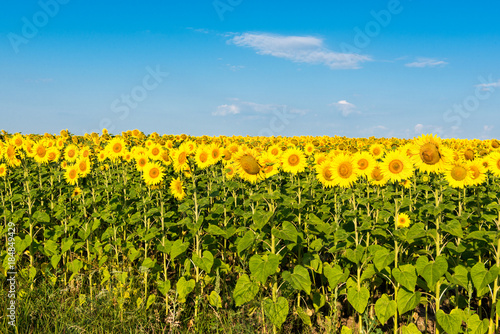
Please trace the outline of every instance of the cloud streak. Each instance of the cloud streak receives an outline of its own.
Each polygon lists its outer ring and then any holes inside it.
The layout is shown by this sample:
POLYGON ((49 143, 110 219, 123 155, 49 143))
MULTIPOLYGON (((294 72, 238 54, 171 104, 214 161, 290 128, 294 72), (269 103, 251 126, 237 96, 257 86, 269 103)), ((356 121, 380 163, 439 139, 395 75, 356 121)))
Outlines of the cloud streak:
POLYGON ((406 67, 422 68, 427 67, 431 67, 444 66, 448 64, 449 63, 444 61, 428 58, 417 58, 417 60, 413 62, 405 64, 406 67))
POLYGON ((323 39, 311 36, 290 36, 276 35, 264 33, 243 33, 231 38, 228 42, 241 47, 248 47, 256 50, 257 54, 264 55, 268 55, 289 60, 293 62, 324 65, 332 69, 359 69, 361 63, 372 60, 370 56, 352 53, 343 53, 332 51, 325 46, 323 39))
POLYGON ((350 103, 345 100, 341 100, 335 103, 331 103, 330 106, 333 106, 341 112, 344 117, 347 117, 349 114, 354 113, 358 113, 360 112, 356 110, 356 106, 354 104, 350 103))

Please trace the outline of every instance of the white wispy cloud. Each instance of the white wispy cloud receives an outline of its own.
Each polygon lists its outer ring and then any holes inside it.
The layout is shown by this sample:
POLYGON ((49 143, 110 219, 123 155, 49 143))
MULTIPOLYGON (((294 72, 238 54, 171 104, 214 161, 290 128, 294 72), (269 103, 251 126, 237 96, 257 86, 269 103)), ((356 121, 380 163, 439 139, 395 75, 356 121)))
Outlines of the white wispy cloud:
POLYGON ((360 112, 356 110, 356 106, 353 104, 344 100, 340 100, 340 101, 333 103, 332 103, 328 106, 332 106, 339 110, 345 118, 346 117, 352 113, 360 113, 360 112))
POLYGON ((476 85, 476 87, 482 87, 484 91, 485 90, 491 90, 491 88, 500 87, 500 80, 496 81, 498 82, 492 82, 484 83, 476 85))
POLYGON ((291 108, 286 105, 274 104, 264 104, 248 101, 242 101, 237 98, 229 98, 228 100, 232 101, 232 104, 226 104, 218 106, 216 111, 211 114, 214 116, 225 116, 229 115, 240 114, 245 115, 249 120, 253 117, 259 118, 266 115, 276 113, 284 112, 292 114, 304 115, 309 111, 305 109, 291 108))
POLYGON ((254 49, 258 54, 265 55, 269 55, 299 63, 320 64, 327 66, 332 69, 355 69, 360 68, 360 63, 372 60, 370 56, 352 53, 343 53, 332 51, 325 46, 323 39, 311 36, 290 36, 276 35, 264 33, 243 33, 233 37, 227 42, 243 47, 249 47, 254 49))
POLYGON ((214 116, 224 116, 238 114, 240 113, 240 109, 237 105, 233 104, 227 105, 229 104, 223 104, 225 105, 220 105, 218 106, 216 111, 211 114, 214 116))
POLYGON ((416 61, 409 63, 405 64, 405 66, 410 67, 422 68, 425 67, 431 67, 444 66, 448 64, 448 62, 441 60, 434 59, 430 58, 417 58, 416 61))
POLYGON ((429 125, 419 124, 421 123, 414 125, 414 134, 416 134, 418 136, 422 135, 420 134, 428 133, 439 134, 437 135, 443 134, 443 129, 441 126, 429 125))

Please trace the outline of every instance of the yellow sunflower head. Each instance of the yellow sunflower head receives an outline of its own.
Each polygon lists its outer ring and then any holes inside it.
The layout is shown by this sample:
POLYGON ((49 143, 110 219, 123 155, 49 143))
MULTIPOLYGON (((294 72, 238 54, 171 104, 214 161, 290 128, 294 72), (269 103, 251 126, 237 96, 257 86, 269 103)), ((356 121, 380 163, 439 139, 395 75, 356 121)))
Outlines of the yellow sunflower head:
POLYGON ((182 200, 186 195, 186 194, 183 188, 183 184, 179 177, 175 179, 172 179, 170 183, 170 191, 174 197, 178 200, 182 200))
POLYGON ((410 226, 411 222, 411 221, 408 215, 404 213, 399 213, 396 218, 396 224, 397 228, 406 228, 410 226))
POLYGON ((155 185, 159 184, 162 180, 164 176, 164 168, 157 162, 149 162, 144 166, 142 175, 145 182, 147 186, 155 185))
POLYGON ((300 150, 296 148, 290 148, 285 151, 281 156, 282 167, 283 171, 290 173, 295 174, 302 172, 306 169, 307 165, 307 159, 304 153, 300 150))

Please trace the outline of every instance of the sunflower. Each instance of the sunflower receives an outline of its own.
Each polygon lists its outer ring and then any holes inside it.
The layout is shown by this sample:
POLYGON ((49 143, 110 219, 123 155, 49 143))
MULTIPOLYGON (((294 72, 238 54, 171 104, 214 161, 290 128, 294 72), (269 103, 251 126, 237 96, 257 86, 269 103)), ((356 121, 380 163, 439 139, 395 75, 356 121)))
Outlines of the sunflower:
POLYGON ((266 178, 268 178, 279 173, 279 169, 280 163, 279 159, 272 154, 266 151, 265 151, 258 157, 258 161, 261 167, 261 170, 266 178))
POLYGON ((271 145, 267 150, 269 153, 276 157, 280 157, 282 153, 282 152, 281 148, 277 145, 271 145))
POLYGON ((335 184, 343 188, 351 187, 353 183, 357 180, 358 176, 357 172, 358 168, 352 156, 344 153, 336 155, 332 160, 331 165, 335 184))
POLYGON ((67 167, 64 175, 66 180, 69 184, 73 185, 77 184, 79 175, 78 168, 78 167, 73 165, 67 167))
POLYGON ((314 163, 315 165, 319 165, 325 161, 331 161, 331 159, 324 153, 320 152, 316 152, 314 155, 314 163))
POLYGON ((109 156, 111 160, 115 160, 122 157, 126 149, 126 144, 122 137, 114 137, 107 145, 105 149, 109 152, 109 156))
POLYGON ((414 146, 412 150, 413 158, 414 162, 419 170, 430 173, 438 173, 444 171, 446 163, 450 161, 452 156, 452 151, 443 144, 440 138, 435 135, 422 135, 422 136, 414 140, 414 146))
POLYGON ((80 189, 77 185, 73 190, 71 197, 75 197, 81 194, 82 192, 81 187, 80 189))
POLYGON ((356 162, 358 169, 358 173, 361 177, 361 175, 368 177, 371 173, 376 164, 376 160, 373 157, 369 152, 357 152, 357 153, 353 155, 354 161, 356 162))
POLYGON ((383 174, 379 164, 377 163, 371 173, 369 177, 369 180, 371 184, 381 186, 385 185, 388 182, 388 178, 383 175, 385 174, 383 174))
POLYGON ((76 167, 77 165, 78 169, 79 176, 83 178, 89 174, 91 169, 91 164, 89 159, 87 158, 82 158, 76 162, 76 167))
POLYGON ((231 160, 232 154, 230 150, 228 149, 223 149, 222 154, 224 161, 225 162, 227 162, 231 160))
POLYGON ((484 160, 488 163, 488 167, 491 173, 493 173, 495 176, 500 177, 500 152, 495 152, 493 153, 488 156, 490 157, 484 160))
POLYGON ((211 164, 216 164, 220 159, 221 161, 222 155, 221 148, 216 144, 211 144, 208 148, 210 152, 210 156, 211 164))
POLYGON ((136 163, 136 167, 138 171, 143 171, 145 166, 147 165, 148 161, 148 159, 146 155, 141 154, 134 156, 136 163))
POLYGON ((410 226, 411 222, 411 221, 408 215, 404 213, 399 213, 396 218, 396 224, 397 228, 406 228, 410 226))
POLYGON ((188 152, 184 147, 183 149, 182 145, 177 149, 170 150, 171 158, 173 161, 173 165, 176 172, 180 172, 182 170, 186 169, 188 166, 188 152))
POLYGON ((6 160, 12 160, 17 159, 17 148, 13 145, 8 145, 5 149, 4 154, 6 158, 6 160))
POLYGON ((172 181, 170 183, 170 190, 172 194, 177 200, 181 200, 185 197, 186 193, 184 192, 182 180, 181 182, 180 178, 175 178, 177 179, 172 179, 172 181))
POLYGON ((0 165, 0 177, 5 177, 7 173, 7 168, 5 164, 3 163, 1 164, 0 165))
POLYGON ((314 154, 315 148, 315 146, 311 143, 307 143, 304 148, 304 151, 307 156, 311 156, 310 155, 314 154))
POLYGON ((302 172, 306 169, 307 165, 307 161, 305 155, 301 150, 295 148, 291 148, 282 153, 281 157, 282 167, 283 171, 290 173, 295 174, 302 172))
POLYGON ((455 161, 457 162, 450 163, 445 166, 445 178, 448 182, 451 187, 458 188, 462 188, 469 185, 472 180, 471 174, 473 172, 469 170, 468 165, 461 161, 455 161))
POLYGON ((11 143, 17 148, 21 148, 23 145, 23 141, 24 141, 23 137, 20 133, 16 133, 11 139, 11 143))
POLYGON ((332 167, 330 161, 324 160, 323 162, 318 165, 315 166, 315 168, 317 176, 316 176, 319 182, 324 186, 328 188, 336 185, 336 183, 333 178, 333 172, 332 167))
POLYGON ((463 154, 463 158, 468 161, 474 160, 475 156, 475 153, 473 149, 469 147, 468 147, 461 153, 463 154))
POLYGON ((477 160, 467 162, 467 164, 468 168, 471 173, 471 180, 470 185, 476 186, 477 185, 484 183, 487 177, 487 169, 484 165, 483 167, 482 161, 475 159, 477 160))
POLYGON ((43 144, 42 142, 39 142, 34 145, 33 150, 35 153, 35 154, 34 158, 37 163, 41 164, 45 164, 49 162, 48 150, 47 149, 43 144))
POLYGON ((258 154, 256 150, 250 149, 240 149, 237 153, 233 155, 233 161, 235 165, 237 174, 243 179, 252 183, 257 182, 258 178, 258 174, 262 171, 258 161, 258 154))
POLYGON ((78 148, 76 145, 72 144, 71 144, 67 146, 64 152, 64 159, 69 162, 73 162, 77 159, 78 155, 78 148))
POLYGON ((148 148, 148 157, 152 160, 160 160, 161 158, 162 153, 163 149, 162 146, 157 143, 152 143, 148 148))
POLYGON ((196 151, 195 158, 196 165, 201 169, 203 169, 211 165, 212 161, 211 157, 211 153, 209 147, 205 145, 199 145, 196 151))
POLYGON ((383 175, 388 178, 388 181, 396 182, 408 179, 412 176, 414 172, 414 168, 413 164, 406 154, 398 150, 387 153, 380 165, 383 175))
POLYGON ((86 146, 81 147, 79 153, 81 158, 90 158, 92 152, 90 148, 91 147, 84 145, 86 146))
POLYGON ((371 145, 369 150, 373 157, 377 159, 382 157, 384 153, 384 146, 383 146, 380 144, 375 144, 371 145))
POLYGON ((153 185, 159 184, 162 180, 164 176, 164 169, 159 163, 155 162, 150 162, 145 165, 143 170, 143 174, 142 175, 145 181, 145 182, 148 186, 153 185))
POLYGON ((51 162, 57 162, 59 159, 61 155, 61 153, 57 147, 52 147, 47 150, 47 152, 48 160, 51 162))
POLYGON ((230 180, 231 179, 235 176, 236 169, 233 163, 232 163, 225 165, 225 174, 226 178, 230 180))

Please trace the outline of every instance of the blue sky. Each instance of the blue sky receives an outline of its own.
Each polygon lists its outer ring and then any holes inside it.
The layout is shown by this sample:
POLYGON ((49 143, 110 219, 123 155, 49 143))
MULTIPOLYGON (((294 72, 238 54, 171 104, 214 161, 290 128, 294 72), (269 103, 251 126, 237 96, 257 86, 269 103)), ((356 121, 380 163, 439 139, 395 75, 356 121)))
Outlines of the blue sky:
POLYGON ((63 128, 80 135, 105 128, 114 133, 137 128, 147 133, 205 135, 293 135, 412 138, 423 133, 433 133, 445 138, 498 138, 500 127, 500 27, 498 23, 499 1, 483 1, 480 6, 471 2, 399 0, 379 1, 269 1, 253 0, 119 1, 42 0, 9 2, 0 6, 0 127, 11 133, 58 133, 63 128))

